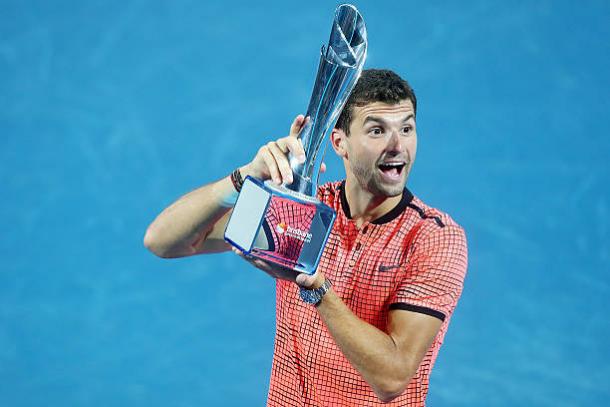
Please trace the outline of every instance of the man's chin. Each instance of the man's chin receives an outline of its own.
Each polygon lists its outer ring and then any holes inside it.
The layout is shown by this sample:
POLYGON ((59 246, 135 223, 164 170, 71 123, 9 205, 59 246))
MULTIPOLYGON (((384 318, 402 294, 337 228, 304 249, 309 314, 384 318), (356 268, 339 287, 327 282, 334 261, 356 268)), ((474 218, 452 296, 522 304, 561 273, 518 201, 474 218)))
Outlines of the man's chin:
POLYGON ((390 198, 402 195, 404 189, 404 185, 400 186, 394 186, 391 188, 387 188, 385 189, 385 193, 386 197, 390 198))
POLYGON ((402 195, 403 191, 405 187, 406 181, 389 183, 378 180, 372 184, 370 189, 373 194, 379 196, 383 196, 387 198, 390 198, 402 195))

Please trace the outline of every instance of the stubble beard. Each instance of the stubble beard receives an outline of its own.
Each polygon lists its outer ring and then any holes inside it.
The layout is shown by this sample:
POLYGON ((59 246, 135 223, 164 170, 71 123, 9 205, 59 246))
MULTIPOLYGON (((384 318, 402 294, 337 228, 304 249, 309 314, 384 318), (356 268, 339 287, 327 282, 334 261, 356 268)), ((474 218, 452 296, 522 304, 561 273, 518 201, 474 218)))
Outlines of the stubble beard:
POLYGON ((379 172, 377 165, 370 167, 363 166, 356 163, 352 167, 352 171, 355 177, 362 188, 368 191, 375 196, 384 197, 394 197, 402 194, 411 168, 411 161, 408 157, 406 164, 402 171, 404 171, 403 178, 404 176, 403 182, 392 184, 384 183, 379 172))

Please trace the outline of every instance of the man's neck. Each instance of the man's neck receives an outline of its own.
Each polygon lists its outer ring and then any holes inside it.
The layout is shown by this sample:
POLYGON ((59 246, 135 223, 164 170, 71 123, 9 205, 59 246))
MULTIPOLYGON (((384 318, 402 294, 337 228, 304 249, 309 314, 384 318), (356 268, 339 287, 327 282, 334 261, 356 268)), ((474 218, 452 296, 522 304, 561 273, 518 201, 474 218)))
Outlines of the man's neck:
POLYGON ((351 217, 355 223, 357 228, 361 228, 363 224, 370 222, 381 217, 398 205, 402 198, 402 194, 394 197, 376 196, 370 192, 362 189, 355 181, 347 179, 345 185, 345 192, 350 211, 351 217))

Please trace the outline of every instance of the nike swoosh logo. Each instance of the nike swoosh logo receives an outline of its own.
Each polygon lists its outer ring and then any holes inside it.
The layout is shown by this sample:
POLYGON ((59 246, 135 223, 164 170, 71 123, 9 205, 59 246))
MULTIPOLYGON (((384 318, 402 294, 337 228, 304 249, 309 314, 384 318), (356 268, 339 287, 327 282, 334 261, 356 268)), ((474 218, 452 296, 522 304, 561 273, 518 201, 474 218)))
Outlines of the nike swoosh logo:
POLYGON ((395 269, 400 268, 400 267, 399 263, 398 265, 387 265, 389 266, 384 265, 380 265, 379 268, 379 272, 386 272, 395 269))

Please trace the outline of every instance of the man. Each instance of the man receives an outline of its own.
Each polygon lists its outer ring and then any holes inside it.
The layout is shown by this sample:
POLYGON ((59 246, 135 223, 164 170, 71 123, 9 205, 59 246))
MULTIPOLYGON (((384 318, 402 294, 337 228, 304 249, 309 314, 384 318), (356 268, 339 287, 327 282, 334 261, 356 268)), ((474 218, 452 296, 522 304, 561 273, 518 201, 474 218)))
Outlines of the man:
MULTIPOLYGON (((424 406, 428 388, 429 375, 447 329, 450 318, 460 296, 467 267, 467 252, 464 231, 449 216, 426 205, 404 187, 416 154, 416 97, 408 83, 389 70, 364 70, 331 135, 332 148, 343 159, 346 173, 345 181, 328 183, 319 187, 318 198, 337 211, 337 217, 316 273, 312 276, 293 273, 259 260, 245 259, 276 278, 276 340, 268 400, 268 406, 371 406, 389 402, 398 406, 424 406), (313 306, 301 300, 301 292, 315 296, 318 302, 313 306)), ((239 187, 239 176, 234 175, 190 192, 161 213, 146 232, 145 245, 160 257, 178 257, 229 250, 230 246, 222 238, 229 214, 231 198, 239 187)), ((306 118, 298 116, 291 126, 290 135, 264 145, 251 162, 239 169, 241 174, 288 184, 293 180, 287 153, 303 158, 303 148, 297 136, 306 118)))

